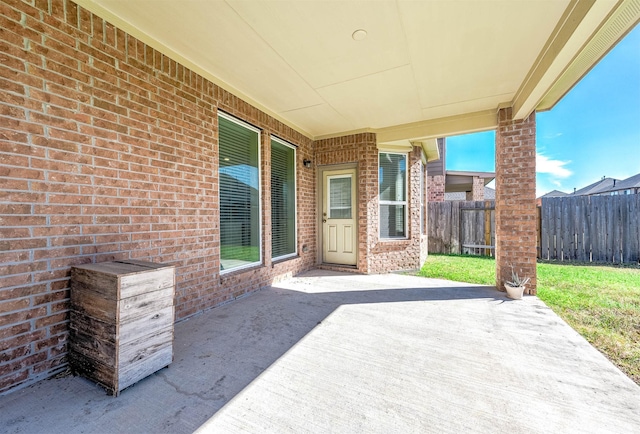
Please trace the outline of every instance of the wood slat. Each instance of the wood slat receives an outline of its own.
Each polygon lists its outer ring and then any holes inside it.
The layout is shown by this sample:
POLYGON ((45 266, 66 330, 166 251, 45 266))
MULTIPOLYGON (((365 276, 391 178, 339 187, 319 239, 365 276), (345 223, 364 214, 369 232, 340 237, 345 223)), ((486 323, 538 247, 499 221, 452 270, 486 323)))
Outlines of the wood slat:
POLYGON ((173 306, 170 306, 157 311, 149 313, 142 317, 129 322, 125 324, 120 325, 119 335, 120 343, 124 344, 141 337, 157 333, 160 330, 173 324, 174 320, 174 313, 173 306))
POLYGON ((119 390, 125 389, 138 381, 171 364, 173 360, 173 356, 172 347, 168 344, 156 349, 153 353, 149 354, 138 362, 129 364, 119 372, 118 386, 119 390))
POLYGON ((133 297, 148 292, 160 290, 166 288, 172 288, 174 285, 174 268, 161 268, 163 269, 158 269, 152 273, 147 272, 145 273, 141 272, 124 276, 121 279, 120 298, 124 298, 133 297))
POLYGON ((156 291, 152 291, 135 296, 126 298, 121 300, 118 307, 120 323, 124 324, 131 321, 149 314, 157 312, 167 307, 173 306, 173 297, 174 293, 173 286, 156 291))

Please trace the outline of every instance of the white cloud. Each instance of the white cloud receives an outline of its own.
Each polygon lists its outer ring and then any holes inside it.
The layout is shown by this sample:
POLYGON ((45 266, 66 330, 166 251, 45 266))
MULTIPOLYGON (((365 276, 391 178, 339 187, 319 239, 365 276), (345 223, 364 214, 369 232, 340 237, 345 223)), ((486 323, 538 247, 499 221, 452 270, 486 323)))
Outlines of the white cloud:
POLYGON ((565 167, 563 167, 567 165, 572 162, 570 161, 553 160, 537 152, 536 157, 536 173, 542 173, 549 174, 554 177, 559 178, 566 178, 572 175, 574 173, 565 167))
POLYGON ((548 139, 554 139, 562 136, 564 134, 561 132, 557 132, 559 133, 554 133, 546 136, 543 138, 548 139))

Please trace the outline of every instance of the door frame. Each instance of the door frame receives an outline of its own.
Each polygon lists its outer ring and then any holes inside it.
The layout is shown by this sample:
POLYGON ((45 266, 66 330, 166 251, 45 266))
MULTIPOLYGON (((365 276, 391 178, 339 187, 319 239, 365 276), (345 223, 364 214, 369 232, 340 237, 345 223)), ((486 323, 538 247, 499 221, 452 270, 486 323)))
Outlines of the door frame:
POLYGON ((341 164, 317 166, 317 185, 316 190, 318 194, 316 195, 317 201, 316 206, 317 228, 319 228, 316 235, 317 257, 316 262, 319 264, 325 264, 323 259, 324 239, 323 211, 324 190, 325 188, 324 181, 324 176, 326 171, 346 170, 351 169, 355 170, 355 189, 354 208, 356 211, 355 215, 356 245, 356 264, 352 266, 348 265, 330 264, 332 266, 348 268, 358 268, 360 254, 359 247, 360 232, 359 231, 359 197, 360 193, 359 182, 358 163, 345 163, 341 164))

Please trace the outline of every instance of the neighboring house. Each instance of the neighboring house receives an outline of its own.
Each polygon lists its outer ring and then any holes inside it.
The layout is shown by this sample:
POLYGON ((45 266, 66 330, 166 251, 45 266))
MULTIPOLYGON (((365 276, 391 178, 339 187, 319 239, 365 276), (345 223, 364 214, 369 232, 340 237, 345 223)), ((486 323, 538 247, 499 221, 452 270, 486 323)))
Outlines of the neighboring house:
POLYGON ((540 197, 563 197, 568 196, 568 194, 564 192, 557 190, 552 190, 552 191, 540 197))
POLYGON ((575 190, 571 193, 566 193, 556 190, 554 190, 538 198, 538 201, 546 197, 584 196, 620 195, 633 194, 640 194, 640 173, 622 180, 611 178, 603 177, 599 180, 585 187, 575 190))
MULTIPOLYGON (((465 201, 469 200, 468 197, 469 192, 454 192, 448 193, 448 191, 445 195, 445 201, 465 201)), ((495 200, 495 190, 489 187, 484 186, 484 191, 483 200, 495 200)))
POLYGON ((564 192, 557 190, 552 190, 552 191, 542 196, 538 197, 536 201, 538 206, 541 206, 542 200, 542 198, 560 197, 564 197, 569 195, 568 194, 564 192))
POLYGON ((136 258, 175 266, 175 319, 179 321, 314 267, 362 273, 380 273, 419 268, 427 256, 426 165, 439 155, 437 138, 493 129, 496 134, 496 286, 501 289, 513 266, 520 275, 531 277, 530 292, 536 292, 535 132, 537 111, 550 109, 640 18, 633 2, 438 2, 392 1, 278 2, 58 0, 52 1, 2 0, 0 42, 0 294, 0 394, 66 370, 70 307, 70 270, 74 265, 136 258))
POLYGON ((640 173, 625 179, 621 180, 614 180, 613 185, 606 191, 597 193, 603 195, 608 194, 615 195, 640 194, 640 173))
POLYGON ((574 190, 574 192, 570 195, 577 196, 586 196, 606 194, 610 194, 611 189, 615 187, 615 186, 620 180, 612 178, 603 177, 602 179, 578 190, 574 190))
POLYGON ((446 200, 454 200, 448 198, 453 194, 460 199, 455 200, 480 201, 488 199, 485 194, 486 185, 495 179, 495 173, 491 172, 463 171, 450 171, 446 170, 446 138, 438 138, 438 148, 439 158, 435 159, 427 164, 427 180, 428 200, 431 202, 440 202, 446 200))

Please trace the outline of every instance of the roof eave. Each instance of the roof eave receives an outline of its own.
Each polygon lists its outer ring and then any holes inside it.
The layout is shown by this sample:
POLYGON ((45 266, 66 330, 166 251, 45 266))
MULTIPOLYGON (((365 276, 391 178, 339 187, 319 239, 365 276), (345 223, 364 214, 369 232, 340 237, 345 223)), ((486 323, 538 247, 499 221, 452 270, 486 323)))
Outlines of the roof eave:
POLYGON ((625 0, 613 2, 579 1, 574 0, 566 12, 563 20, 559 23, 515 97, 513 103, 514 119, 523 119, 529 116, 532 112, 549 110, 587 74, 598 62, 605 55, 640 21, 640 0, 625 0))

